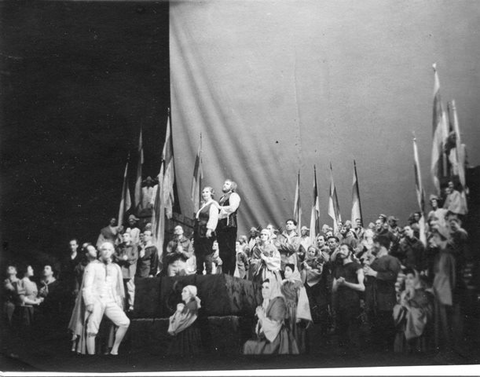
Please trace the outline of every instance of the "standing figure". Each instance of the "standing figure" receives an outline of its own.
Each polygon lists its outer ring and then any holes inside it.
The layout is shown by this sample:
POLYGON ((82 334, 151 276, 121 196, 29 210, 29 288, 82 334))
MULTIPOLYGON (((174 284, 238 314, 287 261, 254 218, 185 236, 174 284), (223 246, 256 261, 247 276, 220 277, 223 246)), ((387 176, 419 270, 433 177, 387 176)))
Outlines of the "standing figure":
MULTIPOLYGON (((181 275, 191 274, 186 262, 193 258, 195 259, 194 252, 194 248, 191 242, 184 234, 183 226, 177 225, 174 229, 174 238, 167 244, 166 251, 164 258, 164 269, 169 277, 181 275)), ((195 270, 196 266, 192 269, 195 270)))
POLYGON ((138 257, 138 250, 136 245, 132 243, 130 233, 126 232, 123 235, 123 243, 120 244, 113 256, 113 261, 118 264, 121 268, 124 283, 127 291, 128 311, 134 311, 135 288, 134 279, 136 272, 138 257))
POLYGON ((136 273, 137 277, 143 278, 148 277, 152 277, 156 276, 157 272, 158 264, 158 254, 156 246, 152 243, 153 236, 151 231, 145 231, 143 236, 144 238, 144 244, 142 244, 139 253, 139 257, 137 263, 137 268, 136 273))
POLYGON ((443 208, 449 211, 458 215, 465 215, 468 213, 465 196, 457 190, 455 188, 453 181, 448 181, 448 185, 445 189, 446 196, 445 201, 443 205, 443 208))
POLYGON ((85 270, 82 292, 84 302, 86 307, 87 327, 87 341, 86 343, 88 354, 92 355, 95 354, 95 338, 99 330, 100 324, 104 315, 112 321, 118 328, 115 335, 115 339, 110 355, 118 355, 118 350, 131 322, 123 310, 124 295, 123 276, 120 267, 111 261, 114 251, 113 243, 105 242, 100 247, 100 251, 99 263, 92 263, 88 264, 85 270))
POLYGON ((21 308, 20 315, 20 319, 22 330, 27 330, 27 334, 34 322, 37 309, 44 302, 44 298, 39 296, 37 284, 30 278, 34 276, 34 271, 31 265, 23 265, 19 270, 19 274, 22 278, 15 284, 16 294, 19 299, 21 308))
POLYGON ((97 249, 105 242, 110 242, 114 245, 118 245, 119 241, 120 234, 123 229, 122 225, 117 226, 117 218, 110 218, 109 225, 101 229, 99 237, 98 237, 96 245, 97 249))
POLYGON ((249 355, 258 355, 265 354, 269 355, 276 354, 298 354, 299 352, 296 341, 285 322, 288 315, 288 310, 285 300, 280 292, 275 293, 272 291, 269 279, 265 279, 262 284, 262 293, 263 301, 262 305, 256 308, 256 315, 258 319, 255 331, 257 339, 253 340, 248 340, 244 345, 243 353, 249 355))
POLYGON ((248 269, 248 258, 239 240, 236 243, 236 267, 235 271, 234 276, 239 278, 244 279, 247 277, 248 269))
MULTIPOLYGON (((55 278, 54 273, 55 273, 51 265, 44 265, 43 278, 40 282, 42 286, 39 291, 39 296, 44 298, 44 301, 41 307, 40 313, 43 326, 47 328, 60 323, 65 323, 67 319, 63 315, 63 308, 64 288, 63 283, 55 278)), ((68 294, 71 294, 70 290, 68 294)))
POLYGON ((288 325, 292 334, 296 341, 300 354, 307 353, 307 334, 306 330, 312 322, 312 319, 308 297, 299 272, 295 265, 291 264, 287 264, 285 268, 285 278, 282 282, 281 291, 286 303, 288 310, 288 325))
POLYGON ((76 273, 78 280, 79 278, 78 292, 73 310, 71 314, 70 320, 68 327, 72 334, 72 346, 71 351, 81 354, 86 354, 86 326, 85 322, 87 313, 83 297, 83 278, 86 267, 91 263, 100 263, 97 259, 97 249, 90 243, 85 243, 82 248, 84 255, 82 262, 77 265, 76 273))
POLYGON ((329 296, 327 282, 326 264, 329 260, 329 256, 326 252, 322 252, 312 245, 308 248, 305 260, 302 264, 301 276, 304 283, 309 302, 314 323, 321 323, 321 334, 325 335, 327 331, 329 318, 328 307, 330 301, 329 296))
POLYGON ((136 225, 138 220, 139 220, 135 215, 131 214, 130 214, 128 218, 128 228, 124 231, 130 234, 132 244, 138 247, 140 243, 140 230, 136 225))
POLYGON ((82 259, 82 254, 78 250, 78 240, 74 238, 69 241, 69 252, 62 256, 59 268, 55 268, 59 273, 58 280, 62 281, 65 304, 64 302, 65 315, 68 315, 73 309, 78 291, 75 269, 82 259))
POLYGON ((16 295, 16 290, 15 286, 19 280, 17 277, 17 268, 13 265, 8 265, 6 270, 7 274, 7 277, 4 281, 2 296, 3 306, 3 316, 6 320, 7 324, 11 326, 16 303, 17 303, 18 299, 16 295))
POLYGON ((455 351, 462 351, 463 345, 463 318, 461 304, 462 299, 465 292, 464 285, 461 274, 461 266, 458 262, 458 256, 454 247, 451 241, 451 236, 446 228, 438 226, 433 230, 433 241, 438 248, 439 252, 435 257, 433 270, 434 274, 433 289, 435 298, 434 303, 435 317, 435 345, 437 349, 448 352, 455 351))
POLYGON ((237 212, 240 204, 241 198, 236 192, 237 188, 237 183, 228 178, 224 183, 222 189, 223 195, 219 201, 219 208, 220 212, 218 217, 217 238, 219 246, 219 254, 220 258, 223 262, 222 268, 224 273, 231 275, 234 274, 236 262, 235 244, 237 237, 237 212))
POLYGON ((283 271, 287 263, 291 263, 299 266, 297 254, 299 250, 300 246, 301 239, 296 231, 297 226, 297 222, 293 219, 287 219, 285 222, 285 226, 286 230, 282 234, 278 236, 274 242, 275 246, 279 250, 281 257, 281 270, 283 271))
POLYGON ((205 268, 207 274, 212 274, 212 264, 211 255, 213 252, 212 248, 218 221, 218 203, 213 199, 214 195, 214 190, 210 187, 205 187, 202 191, 202 204, 195 217, 194 236, 194 246, 197 266, 196 273, 202 275, 205 268))
POLYGON ((201 349, 201 341, 200 332, 197 321, 198 316, 198 312, 201 307, 201 300, 197 296, 197 286, 189 285, 183 288, 181 296, 183 303, 178 303, 176 312, 170 317, 168 333, 174 337, 169 347, 167 354, 170 355, 191 355, 198 354, 201 349))
POLYGON ((378 347, 383 350, 391 349, 394 341, 395 333, 395 329, 393 319, 393 308, 396 304, 396 293, 395 284, 397 280, 397 276, 401 269, 401 265, 397 258, 389 255, 388 250, 391 243, 389 237, 377 235, 374 239, 374 246, 371 253, 376 257, 371 264, 364 266, 364 273, 366 277, 366 288, 365 292, 366 310, 371 329, 373 345, 378 347))
POLYGON ((406 225, 404 228, 404 237, 400 239, 399 246, 396 255, 404 267, 412 269, 416 269, 418 271, 423 271, 425 263, 425 247, 421 241, 414 236, 414 231, 410 225, 406 225))
POLYGON ((364 279, 364 275, 362 267, 359 263, 353 260, 354 250, 350 244, 344 243, 340 246, 338 257, 343 263, 336 268, 334 277, 332 290, 335 296, 336 294, 335 305, 337 331, 339 336, 340 347, 346 347, 345 351, 350 355, 355 352, 358 352, 359 342, 359 318, 361 309, 359 292, 365 292, 364 279))
POLYGON ((269 279, 269 290, 273 292, 273 294, 279 294, 282 279, 280 274, 281 258, 280 254, 276 247, 270 242, 270 231, 267 229, 262 229, 260 236, 260 240, 254 248, 251 261, 251 267, 253 279, 252 280, 260 285, 262 281, 269 279))
POLYGON ((310 236, 310 230, 306 226, 302 226, 301 229, 300 246, 297 254, 298 258, 298 265, 299 265, 304 261, 306 254, 307 249, 313 244, 312 240, 310 236))

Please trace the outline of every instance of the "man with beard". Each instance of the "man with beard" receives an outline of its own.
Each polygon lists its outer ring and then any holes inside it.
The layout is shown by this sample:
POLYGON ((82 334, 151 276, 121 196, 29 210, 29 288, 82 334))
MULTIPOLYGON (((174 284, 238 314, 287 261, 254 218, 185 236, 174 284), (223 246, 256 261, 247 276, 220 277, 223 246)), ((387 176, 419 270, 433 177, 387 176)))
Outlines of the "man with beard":
POLYGON ((224 183, 222 189, 223 195, 219 201, 219 207, 218 224, 216 230, 219 247, 219 254, 220 258, 223 262, 223 273, 225 273, 233 276, 236 265, 236 252, 235 247, 237 235, 237 212, 240 204, 241 198, 236 192, 237 188, 237 183, 228 178, 224 183))
POLYGON ((393 321, 393 308, 396 303, 396 295, 395 284, 397 280, 397 276, 401 269, 401 265, 397 258, 389 255, 388 251, 390 244, 390 240, 384 236, 376 236, 374 239, 374 245, 372 249, 372 253, 375 257, 371 264, 364 265, 364 273, 366 277, 366 291, 365 289, 366 310, 371 330, 371 338, 373 345, 383 350, 392 348, 395 334, 395 329, 393 321))
POLYGON ((99 330, 100 324, 104 315, 112 321, 118 328, 116 332, 113 346, 110 353, 112 355, 118 355, 118 349, 130 325, 130 321, 122 309, 123 305, 124 293, 122 278, 122 272, 117 264, 111 262, 114 251, 113 243, 105 242, 100 247, 100 263, 89 263, 85 269, 82 295, 85 303, 87 315, 87 350, 90 355, 95 354, 95 338, 99 330))
POLYGON ((359 263, 353 260, 353 248, 348 244, 343 243, 339 249, 338 258, 343 263, 336 269, 333 282, 333 293, 336 297, 335 301, 336 305, 336 317, 337 331, 339 336, 340 346, 345 346, 348 356, 357 351, 358 345, 360 305, 360 299, 359 292, 365 291, 364 280, 364 275, 362 267, 359 263))

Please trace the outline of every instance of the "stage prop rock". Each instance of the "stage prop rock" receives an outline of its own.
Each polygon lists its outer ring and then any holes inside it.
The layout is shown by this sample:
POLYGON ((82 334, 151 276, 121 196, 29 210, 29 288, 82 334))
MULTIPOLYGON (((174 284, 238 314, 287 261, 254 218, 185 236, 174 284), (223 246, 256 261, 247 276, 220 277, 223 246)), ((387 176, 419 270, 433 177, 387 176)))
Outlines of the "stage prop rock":
POLYGON ((147 352, 151 354, 162 355, 167 351, 172 338, 167 332, 170 317, 176 309, 176 305, 181 301, 181 290, 187 285, 195 285, 198 290, 198 296, 201 300, 201 307, 197 321, 201 332, 203 352, 212 353, 241 353, 242 347, 245 341, 251 338, 255 324, 254 310, 262 302, 260 287, 248 281, 221 274, 223 275, 192 275, 172 278, 162 277, 135 279, 136 288, 135 307, 129 332, 131 341, 132 349, 139 352, 147 352))
POLYGON ((203 316, 253 316, 256 308, 262 301, 259 286, 245 280, 232 277, 228 275, 222 274, 218 275, 192 275, 180 277, 163 277, 136 279, 135 311, 132 318, 166 318, 173 314, 177 305, 181 300, 181 291, 185 285, 195 285, 198 290, 198 296, 201 300, 202 309, 198 315, 203 316))

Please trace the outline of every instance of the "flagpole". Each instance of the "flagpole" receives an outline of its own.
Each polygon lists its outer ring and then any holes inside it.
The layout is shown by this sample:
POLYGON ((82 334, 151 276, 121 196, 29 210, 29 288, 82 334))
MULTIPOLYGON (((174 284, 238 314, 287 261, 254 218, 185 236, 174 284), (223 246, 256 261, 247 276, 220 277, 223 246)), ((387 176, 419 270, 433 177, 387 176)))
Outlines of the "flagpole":
POLYGON ((414 161, 415 183, 416 188, 417 200, 421 214, 421 217, 419 221, 419 225, 420 241, 426 246, 427 239, 426 235, 425 212, 425 196, 423 188, 421 172, 419 159, 418 148, 416 142, 415 132, 413 132, 413 141, 414 161))
POLYGON ((122 187, 121 199, 119 208, 118 219, 118 224, 120 227, 123 223, 123 219, 125 211, 126 212, 125 208, 127 204, 126 201, 127 197, 126 199, 127 192, 130 193, 128 189, 128 167, 130 159, 130 151, 128 154, 125 170, 124 173, 124 177, 122 187))
MULTIPOLYGON (((359 210, 360 214, 360 218, 362 222, 362 227, 363 225, 363 214, 362 210, 360 194, 359 185, 358 175, 356 166, 356 162, 354 158, 354 172, 356 180, 356 185, 358 200, 359 210)), ((353 225, 355 225, 354 223, 353 225)))

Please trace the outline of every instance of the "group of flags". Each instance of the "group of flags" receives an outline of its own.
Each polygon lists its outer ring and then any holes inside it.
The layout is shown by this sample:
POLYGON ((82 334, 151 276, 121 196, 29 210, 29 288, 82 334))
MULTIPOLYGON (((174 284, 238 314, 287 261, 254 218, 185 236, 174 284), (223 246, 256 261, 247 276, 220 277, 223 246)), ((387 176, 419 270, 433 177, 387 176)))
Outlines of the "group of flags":
MULTIPOLYGON (((433 128, 433 140, 431 160, 431 172, 434 185, 438 196, 442 198, 441 186, 448 180, 457 179, 460 185, 463 209, 463 214, 468 212, 466 195, 467 191, 466 182, 466 151, 465 144, 462 145, 455 103, 454 99, 448 103, 448 112, 445 111, 440 94, 440 84, 437 69, 434 63, 433 128)), ((422 215, 419 222, 420 240, 426 245, 425 202, 425 193, 422 182, 418 150, 415 135, 413 141, 414 170, 416 193, 419 210, 422 215)), ((333 169, 330 163, 330 184, 328 210, 328 215, 332 218, 334 233, 338 232, 338 225, 341 221, 341 217, 336 188, 333 177, 333 169)), ((352 192, 352 200, 351 220, 354 225, 357 218, 363 219, 361 205, 356 162, 354 161, 352 192)), ((310 235, 313 240, 318 232, 320 214, 316 173, 316 168, 314 165, 313 201, 310 224, 310 235)), ((300 173, 298 173, 295 195, 294 217, 300 229, 301 219, 302 213, 300 205, 300 173)))
MULTIPOLYGON (((437 69, 434 63, 433 128, 433 140, 431 160, 431 172, 436 193, 441 197, 441 185, 456 176, 461 186, 461 194, 464 201, 465 213, 467 212, 465 168, 465 144, 462 145, 455 104, 455 100, 448 103, 448 113, 444 108, 440 94, 440 84, 437 69)), ((158 186, 155 191, 152 219, 153 241, 161 256, 163 248, 165 228, 165 218, 171 219, 173 215, 174 193, 174 161, 170 113, 167 118, 166 134, 161 159, 160 170, 157 176, 158 186)), ((137 167, 134 196, 134 202, 132 203, 128 182, 129 154, 125 168, 118 219, 119 224, 123 223, 125 214, 134 206, 133 210, 138 213, 142 208, 142 167, 144 162, 142 132, 141 128, 139 137, 137 167)), ((417 201, 421 214, 420 229, 421 241, 425 243, 425 192, 423 188, 417 144, 414 135, 413 142, 414 170, 417 201)), ((202 134, 200 140, 194 167, 191 190, 191 198, 195 214, 198 210, 201 202, 201 192, 203 176, 202 157, 202 134)), ((334 232, 338 232, 341 216, 336 187, 334 182, 332 165, 330 162, 330 183, 328 209, 328 215, 332 218, 334 232)), ((313 183, 313 201, 310 219, 310 237, 314 240, 319 231, 320 210, 316 166, 314 166, 313 183)), ((351 222, 355 224, 356 219, 363 219, 356 162, 354 161, 353 168, 351 222)), ((298 228, 301 228, 302 212, 300 194, 300 170, 297 176, 294 204, 294 215, 298 228)))
POLYGON ((441 187, 446 181, 453 180, 458 181, 462 202, 462 213, 468 213, 466 194, 467 190, 466 181, 466 149, 465 144, 462 144, 455 101, 453 100, 447 104, 447 110, 445 110, 440 93, 440 83, 436 65, 433 65, 434 75, 433 123, 433 142, 431 160, 431 172, 434 185, 438 196, 441 196, 441 187))
MULTIPOLYGON (((172 135, 171 129, 170 116, 167 119, 166 135, 161 157, 160 170, 157 176, 158 184, 154 191, 154 200, 151 223, 152 227, 153 242, 158 250, 160 261, 163 248, 165 229, 165 217, 169 219, 173 217, 174 191, 174 165, 172 135)), ((139 135, 137 167, 134 196, 134 202, 132 203, 128 180, 128 173, 130 154, 129 154, 125 168, 118 218, 118 224, 122 226, 125 215, 130 209, 137 214, 143 209, 144 202, 142 196, 142 171, 144 160, 143 151, 142 128, 139 135)))
MULTIPOLYGON (((328 215, 333 219, 333 227, 335 234, 339 229, 339 225, 341 221, 341 213, 336 188, 333 177, 333 170, 331 162, 330 165, 330 183, 328 209, 328 215)), ((314 241, 319 231, 320 209, 317 180, 316 166, 314 164, 313 193, 313 201, 310 219, 310 238, 314 241)), ((352 193, 352 201, 351 220, 353 224, 357 218, 362 219, 362 211, 361 206, 357 172, 355 160, 354 162, 352 193)), ((299 229, 301 228, 302 215, 300 195, 300 173, 298 171, 294 203, 294 213, 293 215, 299 229)))

